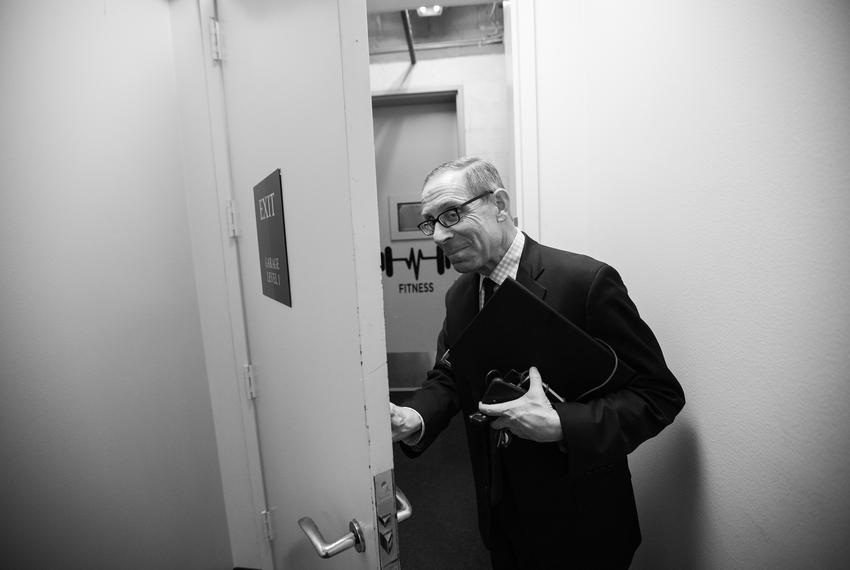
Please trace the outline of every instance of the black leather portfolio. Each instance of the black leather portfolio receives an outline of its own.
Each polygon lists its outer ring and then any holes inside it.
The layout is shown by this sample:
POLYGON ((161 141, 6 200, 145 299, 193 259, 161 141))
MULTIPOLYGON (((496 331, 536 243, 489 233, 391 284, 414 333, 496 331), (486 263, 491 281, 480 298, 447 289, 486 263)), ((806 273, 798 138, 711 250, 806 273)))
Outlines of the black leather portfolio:
POLYGON ((468 380, 473 401, 479 401, 485 387, 484 379, 491 370, 505 371, 510 370, 523 371, 534 365, 538 369, 544 382, 566 401, 584 401, 621 386, 635 374, 634 370, 618 358, 614 350, 601 339, 593 338, 516 281, 508 277, 453 345, 446 356, 456 376, 460 375, 468 380))

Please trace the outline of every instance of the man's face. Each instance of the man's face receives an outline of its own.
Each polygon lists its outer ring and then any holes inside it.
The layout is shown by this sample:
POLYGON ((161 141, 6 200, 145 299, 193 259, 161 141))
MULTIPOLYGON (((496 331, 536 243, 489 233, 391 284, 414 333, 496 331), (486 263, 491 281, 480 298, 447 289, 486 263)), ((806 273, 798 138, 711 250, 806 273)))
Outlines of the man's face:
MULTIPOLYGON (((489 274, 499 262, 502 252, 499 247, 502 238, 501 229, 496 219, 498 208, 485 197, 460 209, 460 221, 447 229, 436 222, 433 236, 434 242, 441 247, 456 270, 462 273, 475 272, 489 274)), ((467 189, 463 171, 445 171, 432 177, 424 187, 422 193, 422 216, 427 219, 433 219, 449 208, 456 207, 474 197, 467 189)))

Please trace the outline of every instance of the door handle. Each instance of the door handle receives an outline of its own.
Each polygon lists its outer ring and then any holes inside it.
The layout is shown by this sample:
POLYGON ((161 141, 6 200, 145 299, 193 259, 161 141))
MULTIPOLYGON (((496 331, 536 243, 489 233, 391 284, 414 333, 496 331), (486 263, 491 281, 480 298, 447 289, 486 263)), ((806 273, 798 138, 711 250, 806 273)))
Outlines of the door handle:
POLYGON ((310 541, 318 554, 322 558, 329 558, 352 547, 358 552, 362 553, 365 549, 365 544, 362 529, 359 523, 356 519, 352 519, 349 523, 349 530, 351 531, 339 539, 331 543, 326 542, 321 532, 315 522, 309 517, 303 517, 297 522, 310 541))
MULTIPOLYGON (((325 540, 320 530, 311 517, 303 517, 298 520, 299 526, 306 535, 321 558, 329 558, 352 547, 359 553, 365 552, 365 542, 361 524, 354 518, 349 523, 349 532, 335 541, 330 543, 325 540)), ((396 488, 397 521, 401 522, 408 519, 412 514, 412 506, 406 497, 400 490, 396 488)))
POLYGON ((412 505, 404 494, 400 489, 396 488, 395 496, 396 494, 397 514, 397 522, 400 523, 410 518, 413 512, 412 505))

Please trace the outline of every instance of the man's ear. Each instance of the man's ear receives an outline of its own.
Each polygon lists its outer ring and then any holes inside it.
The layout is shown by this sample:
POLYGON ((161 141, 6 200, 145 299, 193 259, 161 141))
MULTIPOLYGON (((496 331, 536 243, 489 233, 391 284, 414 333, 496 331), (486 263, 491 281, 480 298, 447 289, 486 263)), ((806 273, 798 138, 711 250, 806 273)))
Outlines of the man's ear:
POLYGON ((510 218, 510 195, 504 188, 500 188, 495 190, 493 195, 495 203, 498 209, 497 218, 501 221, 510 218))

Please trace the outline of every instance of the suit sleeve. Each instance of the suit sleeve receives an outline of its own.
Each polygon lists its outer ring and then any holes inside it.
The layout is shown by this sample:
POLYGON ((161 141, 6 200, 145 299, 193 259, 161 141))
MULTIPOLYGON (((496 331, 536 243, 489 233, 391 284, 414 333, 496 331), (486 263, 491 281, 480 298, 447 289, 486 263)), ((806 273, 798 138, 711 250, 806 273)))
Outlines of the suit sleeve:
POLYGON ((613 461, 631 452, 643 442, 657 434, 674 419, 685 403, 684 393, 679 383, 667 366, 658 342, 648 326, 641 318, 618 273, 611 266, 603 265, 596 273, 589 288, 586 301, 586 327, 589 334, 604 340, 615 350, 618 356, 636 371, 635 376, 623 386, 587 402, 569 402, 555 405, 564 435, 564 441, 574 467, 599 465, 613 461))
POLYGON ((433 368, 428 372, 421 388, 416 391, 410 400, 403 404, 419 412, 422 417, 425 428, 423 436, 414 447, 402 443, 401 449, 408 457, 415 457, 421 454, 436 438, 439 433, 443 431, 451 419, 460 408, 460 400, 451 370, 441 359, 446 351, 446 329, 445 322, 438 337, 436 362, 433 368))

